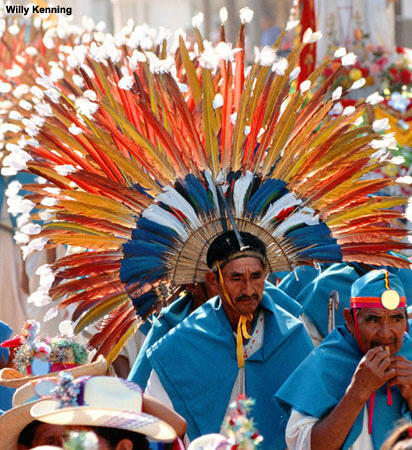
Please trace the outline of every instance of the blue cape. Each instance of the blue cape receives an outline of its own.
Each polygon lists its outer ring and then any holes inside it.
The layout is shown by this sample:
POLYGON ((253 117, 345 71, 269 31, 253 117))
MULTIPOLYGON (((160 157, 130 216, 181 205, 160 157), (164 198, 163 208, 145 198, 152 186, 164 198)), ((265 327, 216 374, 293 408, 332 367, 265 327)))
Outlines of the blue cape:
POLYGON ((283 278, 281 282, 276 286, 287 294, 294 299, 298 300, 298 295, 306 285, 319 275, 320 271, 316 268, 312 266, 298 266, 295 270, 291 272, 283 278))
MULTIPOLYGON (((127 379, 138 384, 145 390, 151 370, 151 366, 147 358, 146 352, 150 347, 179 323, 182 321, 191 313, 193 298, 191 294, 187 294, 177 299, 167 307, 163 308, 160 316, 153 319, 153 324, 142 346, 127 379)), ((278 305, 296 317, 299 317, 302 313, 302 307, 293 299, 273 285, 269 282, 265 282, 265 290, 269 295, 273 297, 278 305)))
POLYGON ((145 352, 156 342, 178 324, 181 322, 190 314, 193 298, 191 294, 187 293, 184 296, 180 297, 170 304, 169 306, 162 309, 162 314, 158 317, 154 317, 151 329, 149 331, 129 374, 128 379, 140 385, 144 390, 145 388, 152 369, 145 352))
POLYGON ((270 281, 266 281, 264 291, 270 295, 275 303, 282 308, 294 316, 294 317, 299 318, 302 314, 303 310, 301 305, 293 298, 287 294, 277 286, 273 285, 270 281))
MULTIPOLYGON (((357 366, 363 355, 358 345, 349 332, 345 327, 339 327, 329 334, 321 344, 312 351, 277 392, 275 397, 287 410, 291 407, 301 413, 318 418, 324 417, 333 409, 343 396, 351 380, 357 366)), ((372 426, 372 436, 374 448, 378 449, 393 429, 397 420, 403 418, 411 419, 406 402, 401 396, 398 387, 392 387, 393 405, 387 406, 387 387, 385 383, 376 393, 372 426)), ((343 449, 348 449, 362 432, 364 409, 358 416, 344 444, 343 449)), ((402 355, 411 361, 412 357, 412 339, 406 334, 402 347, 398 354, 402 355)))
POLYGON ((350 292, 352 283, 366 272, 359 273, 357 268, 345 263, 339 263, 331 266, 323 272, 306 286, 297 297, 297 301, 302 304, 303 312, 315 326, 323 337, 327 336, 328 332, 328 302, 331 291, 337 290, 339 294, 339 307, 335 314, 335 320, 336 326, 342 326, 346 324, 343 315, 344 308, 350 307, 350 292))
MULTIPOLYGON (((0 410, 6 411, 12 407, 12 398, 14 391, 14 389, 7 388, 0 385, 0 410)), ((0 343, 9 338, 13 330, 4 322, 0 321, 0 343)), ((8 350, 4 348, 0 347, 0 361, 4 359, 6 363, 8 359, 8 350)))
MULTIPOLYGON (((235 337, 219 297, 215 297, 200 307, 150 348, 147 353, 151 366, 157 373, 177 412, 185 418, 188 424, 187 434, 191 440, 203 434, 219 432, 228 405, 235 380, 238 374, 235 337)), ((302 324, 286 311, 276 305, 273 299, 264 291, 261 303, 265 322, 263 347, 245 361, 246 394, 257 400, 251 414, 260 433, 264 436, 263 449, 285 449, 284 434, 288 415, 272 398, 278 388, 310 351, 314 347, 302 324)))

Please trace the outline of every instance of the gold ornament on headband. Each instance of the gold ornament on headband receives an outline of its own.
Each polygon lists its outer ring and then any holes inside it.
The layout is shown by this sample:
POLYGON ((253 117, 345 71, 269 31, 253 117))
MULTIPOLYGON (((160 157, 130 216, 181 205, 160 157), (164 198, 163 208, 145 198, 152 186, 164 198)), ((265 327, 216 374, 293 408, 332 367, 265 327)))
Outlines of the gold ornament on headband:
POLYGON ((381 303, 383 307, 389 310, 394 310, 399 306, 400 302, 400 297, 397 291, 396 291, 392 289, 387 289, 389 290, 384 291, 381 296, 381 303))

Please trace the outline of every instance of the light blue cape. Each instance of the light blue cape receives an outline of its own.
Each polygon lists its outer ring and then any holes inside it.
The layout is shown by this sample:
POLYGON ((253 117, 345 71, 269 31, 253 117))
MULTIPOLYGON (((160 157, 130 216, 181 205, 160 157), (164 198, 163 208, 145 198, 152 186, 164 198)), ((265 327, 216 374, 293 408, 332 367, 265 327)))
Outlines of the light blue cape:
MULTIPOLYGON (((235 337, 219 297, 215 297, 201 306, 149 349, 147 355, 152 367, 157 373, 177 412, 185 418, 188 424, 187 434, 191 440, 203 434, 219 432, 238 372, 235 337)), ((302 324, 286 311, 276 305, 272 297, 265 291, 260 306, 264 313, 264 346, 245 361, 246 395, 255 399, 256 403, 251 414, 259 431, 264 437, 262 449, 285 449, 284 434, 288 416, 273 398, 274 393, 310 351, 314 347, 302 324)))
POLYGON ((191 294, 187 293, 173 302, 169 306, 162 309, 162 314, 158 317, 154 317, 152 325, 150 329, 128 376, 128 380, 135 382, 145 389, 152 369, 146 354, 147 350, 156 342, 178 324, 184 320, 191 313, 191 307, 193 302, 193 298, 191 294))
MULTIPOLYGON (((277 392, 275 398, 288 410, 292 408, 303 414, 321 419, 329 413, 342 398, 363 355, 358 345, 345 326, 334 329, 319 346, 312 351, 277 392)), ((392 387, 393 405, 387 406, 387 386, 386 384, 376 392, 373 417, 372 436, 374 448, 378 449, 396 425, 396 421, 402 418, 411 419, 406 402, 401 396, 398 387, 392 387)), ((344 450, 350 448, 362 431, 364 411, 363 409, 355 421, 343 447, 344 450)), ((412 339, 406 334, 399 354, 412 361, 412 339)))

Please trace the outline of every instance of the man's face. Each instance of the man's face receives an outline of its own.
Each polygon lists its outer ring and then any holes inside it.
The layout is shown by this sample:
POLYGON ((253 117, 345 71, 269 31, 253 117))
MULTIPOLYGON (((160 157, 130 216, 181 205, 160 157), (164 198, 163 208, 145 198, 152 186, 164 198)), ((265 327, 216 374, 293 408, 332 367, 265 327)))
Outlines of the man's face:
MULTIPOLYGON (((244 315, 253 314, 256 310, 259 304, 263 294, 265 279, 265 270, 260 260, 254 257, 246 257, 232 260, 223 267, 222 272, 223 280, 226 291, 235 305, 237 312, 244 315)), ((220 293, 221 299, 226 305, 231 307, 221 291, 220 293)))
MULTIPOLYGON (((44 445, 49 445, 59 447, 63 447, 64 440, 68 438, 70 431, 92 431, 95 429, 93 427, 81 426, 67 426, 57 425, 45 423, 41 423, 41 424, 37 426, 32 443, 31 448, 44 445)), ((104 439, 97 435, 98 441, 98 450, 108 450, 111 448, 107 442, 104 439)))
POLYGON ((32 443, 32 447, 29 448, 44 445, 51 445, 59 447, 63 447, 63 438, 65 434, 65 428, 64 426, 45 423, 42 423, 37 426, 32 443))
MULTIPOLYGON (((381 308, 360 308, 353 312, 357 315, 359 333, 365 353, 371 348, 379 346, 388 347, 391 355, 396 354, 400 349, 402 345, 403 336, 407 326, 407 321, 405 312, 405 308, 400 308, 392 311, 381 308)), ((353 336, 357 339, 355 329, 354 321, 350 312, 346 309, 345 317, 347 325, 353 336)))

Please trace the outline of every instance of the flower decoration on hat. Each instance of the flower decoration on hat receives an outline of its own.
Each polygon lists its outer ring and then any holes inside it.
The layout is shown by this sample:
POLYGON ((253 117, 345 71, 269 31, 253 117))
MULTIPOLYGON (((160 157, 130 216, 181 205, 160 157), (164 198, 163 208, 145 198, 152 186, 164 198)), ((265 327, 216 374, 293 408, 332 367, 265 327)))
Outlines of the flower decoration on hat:
POLYGON ((72 381, 75 380, 70 373, 63 371, 59 373, 58 380, 58 384, 54 390, 53 394, 55 398, 58 402, 58 408, 63 408, 80 405, 78 398, 81 391, 81 387, 80 383, 72 381))

